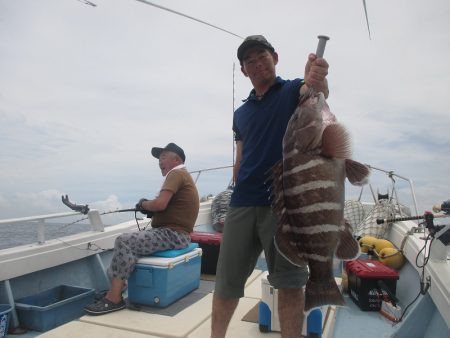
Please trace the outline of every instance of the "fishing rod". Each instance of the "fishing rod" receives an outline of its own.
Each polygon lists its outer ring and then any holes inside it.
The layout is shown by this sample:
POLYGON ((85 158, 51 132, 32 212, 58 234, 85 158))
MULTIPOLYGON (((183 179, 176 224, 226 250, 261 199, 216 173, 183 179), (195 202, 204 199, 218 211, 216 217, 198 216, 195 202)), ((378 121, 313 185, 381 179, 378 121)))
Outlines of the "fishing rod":
POLYGON ((431 220, 435 218, 443 218, 450 217, 450 215, 445 214, 441 215, 437 215, 430 212, 425 212, 424 215, 406 217, 402 217, 389 219, 382 219, 380 218, 376 220, 377 224, 392 223, 401 221, 418 220, 431 220))
MULTIPOLYGON (((86 215, 90 210, 88 204, 82 205, 77 204, 70 201, 67 195, 61 197, 63 203, 71 209, 86 215)), ((112 213, 128 212, 137 211, 141 211, 135 208, 126 208, 128 209, 123 209, 115 210, 103 213, 103 214, 112 213)))
POLYGON ((191 20, 196 21, 202 24, 206 25, 224 32, 239 38, 243 39, 243 37, 239 35, 227 30, 207 22, 202 20, 183 13, 162 6, 146 0, 135 0, 145 4, 164 10, 180 16, 182 16, 191 20))
POLYGON ((433 211, 433 212, 437 213, 438 212, 444 212, 444 214, 434 214, 430 212, 425 212, 424 215, 405 217, 396 218, 390 219, 378 219, 376 220, 377 224, 390 223, 401 221, 414 220, 419 220, 423 219, 427 221, 427 220, 431 220, 431 221, 435 218, 443 218, 450 217, 450 199, 448 200, 441 203, 443 204, 437 204, 432 207, 433 211))
MULTIPOLYGON (((186 18, 200 23, 216 29, 226 33, 232 35, 241 39, 245 39, 243 37, 237 34, 225 29, 197 18, 171 9, 154 3, 146 0, 135 0, 137 1, 166 11, 186 18)), ((96 4, 90 1, 86 0, 77 0, 79 1, 90 6, 94 7, 98 6, 96 4)))
POLYGON ((450 200, 446 200, 440 205, 433 205, 433 212, 444 212, 444 214, 434 214, 430 211, 426 211, 423 215, 406 217, 402 217, 389 219, 377 219, 376 222, 378 224, 388 223, 392 223, 400 221, 417 220, 424 220, 425 226, 429 231, 430 236, 434 238, 439 239, 445 246, 450 245, 450 224, 444 225, 434 225, 434 218, 445 218, 450 217, 450 200))
MULTIPOLYGON (((147 216, 147 218, 152 218, 154 212, 150 211, 146 211, 136 207, 134 208, 127 208, 123 209, 115 210, 99 213, 99 215, 103 215, 115 213, 128 212, 134 212, 135 214, 135 218, 137 226, 140 232, 141 229, 138 221, 137 212, 141 212, 147 216)), ((77 204, 70 201, 68 197, 68 195, 62 196, 61 198, 64 205, 68 206, 69 208, 73 210, 84 214, 88 214, 90 210, 88 204, 82 205, 77 204)))

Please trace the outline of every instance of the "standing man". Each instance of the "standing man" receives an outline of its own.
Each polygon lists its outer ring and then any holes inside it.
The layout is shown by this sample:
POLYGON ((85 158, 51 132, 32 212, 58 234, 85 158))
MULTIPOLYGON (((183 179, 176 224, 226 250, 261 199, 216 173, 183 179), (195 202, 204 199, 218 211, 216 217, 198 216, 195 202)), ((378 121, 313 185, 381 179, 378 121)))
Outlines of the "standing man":
POLYGON ((173 143, 169 143, 165 148, 154 147, 151 152, 153 156, 159 160, 159 166, 165 179, 158 196, 154 200, 141 199, 136 206, 137 210, 147 214, 153 214, 151 228, 141 231, 130 233, 124 233, 116 238, 112 259, 109 271, 112 276, 111 288, 103 298, 85 307, 87 313, 93 315, 99 315, 120 310, 126 306, 122 298, 122 290, 139 257, 151 254, 156 251, 183 248, 190 244, 190 235, 198 215, 199 207, 199 195, 193 179, 185 167, 185 154, 182 148, 173 143))
POLYGON ((328 96, 328 86, 326 78, 328 71, 328 63, 314 54, 310 54, 306 63, 304 79, 284 80, 276 76, 275 66, 278 62, 278 55, 272 45, 261 35, 254 35, 246 38, 237 51, 242 73, 251 80, 253 89, 243 105, 235 111, 233 119, 233 128, 236 144, 236 161, 233 174, 235 185, 225 223, 217 270, 216 285, 213 302, 211 338, 225 337, 226 331, 240 298, 244 295, 244 287, 247 279, 253 271, 260 253, 264 250, 269 272, 268 280, 279 292, 279 314, 282 337, 300 338, 303 321, 304 297, 303 289, 308 277, 307 267, 298 267, 291 264, 278 253, 273 242, 276 226, 276 219, 271 209, 270 186, 269 178, 270 170, 282 157, 282 140, 289 120, 299 102, 299 96, 312 87, 328 96))

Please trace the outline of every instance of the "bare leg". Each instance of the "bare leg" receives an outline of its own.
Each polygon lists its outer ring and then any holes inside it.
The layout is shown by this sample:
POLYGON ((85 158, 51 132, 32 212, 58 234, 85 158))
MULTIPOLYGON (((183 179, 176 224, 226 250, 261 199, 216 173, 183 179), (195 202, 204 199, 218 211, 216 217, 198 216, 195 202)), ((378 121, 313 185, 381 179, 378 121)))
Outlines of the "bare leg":
POLYGON ((301 333, 303 324, 304 314, 304 293, 302 288, 298 289, 278 289, 279 302, 278 307, 280 323, 280 326, 283 338, 297 338, 301 337, 301 333))
POLYGON ((105 297, 107 299, 116 304, 120 302, 122 298, 122 289, 125 283, 123 280, 117 278, 113 278, 111 284, 111 288, 107 293, 105 297))
POLYGON ((213 296, 212 315, 212 319, 211 338, 224 338, 229 324, 233 314, 239 302, 239 298, 225 299, 219 296, 215 292, 213 296))

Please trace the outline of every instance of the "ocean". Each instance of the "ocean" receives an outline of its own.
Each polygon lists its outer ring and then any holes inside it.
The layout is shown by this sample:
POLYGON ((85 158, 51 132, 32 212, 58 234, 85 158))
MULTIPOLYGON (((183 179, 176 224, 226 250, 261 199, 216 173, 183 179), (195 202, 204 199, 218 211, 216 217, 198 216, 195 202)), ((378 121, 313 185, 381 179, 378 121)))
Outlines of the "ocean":
MULTIPOLYGON (((0 224, 0 250, 16 246, 37 243, 38 239, 38 225, 37 221, 29 222, 24 222, 9 224, 0 224)), ((45 240, 55 239, 91 230, 91 225, 90 225, 86 215, 80 215, 82 214, 63 218, 59 218, 60 222, 55 219, 45 221, 45 240), (61 222, 62 219, 66 222, 61 222)), ((109 212, 100 216, 105 227, 134 219, 134 213, 121 213, 109 212)))
MULTIPOLYGON (((38 241, 37 236, 37 224, 35 223, 25 222, 27 223, 16 223, 9 225, 0 225, 0 250, 16 246, 35 243, 38 241)), ((77 223, 68 225, 65 223, 53 223, 47 222, 45 226, 45 238, 46 240, 58 238, 90 230, 90 224, 77 223)))

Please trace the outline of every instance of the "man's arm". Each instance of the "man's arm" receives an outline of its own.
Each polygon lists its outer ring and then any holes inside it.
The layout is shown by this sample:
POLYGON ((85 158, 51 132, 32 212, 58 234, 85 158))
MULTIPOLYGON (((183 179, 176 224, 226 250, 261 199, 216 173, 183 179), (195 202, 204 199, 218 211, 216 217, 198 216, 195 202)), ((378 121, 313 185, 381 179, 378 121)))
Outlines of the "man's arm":
POLYGON ((242 156, 242 148, 243 146, 242 141, 236 141, 236 158, 235 163, 233 169, 233 183, 236 184, 237 179, 240 167, 240 164, 242 156))
POLYGON ((173 195, 173 192, 172 192, 168 190, 161 190, 159 196, 153 200, 149 200, 142 202, 142 208, 148 211, 151 211, 156 212, 165 210, 173 195))

